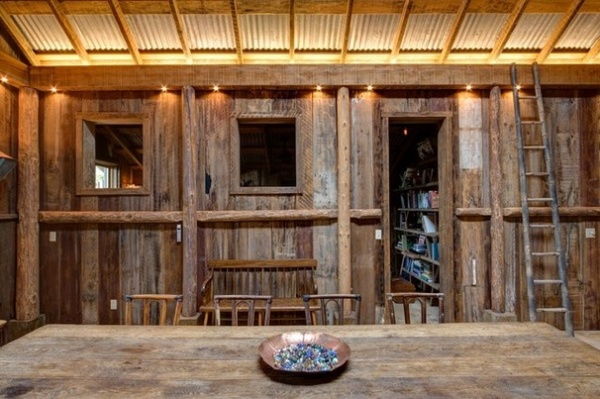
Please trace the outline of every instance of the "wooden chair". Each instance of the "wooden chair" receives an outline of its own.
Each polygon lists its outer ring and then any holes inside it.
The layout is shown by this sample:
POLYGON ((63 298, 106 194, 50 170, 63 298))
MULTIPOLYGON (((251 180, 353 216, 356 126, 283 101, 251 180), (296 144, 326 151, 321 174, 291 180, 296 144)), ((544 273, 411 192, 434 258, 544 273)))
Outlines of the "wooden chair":
POLYGON ((387 293, 386 298, 390 324, 396 324, 396 320, 394 306, 395 303, 400 304, 403 306, 405 324, 411 324, 410 304, 419 302, 420 306, 421 323, 426 324, 428 321, 428 306, 431 306, 433 300, 437 300, 439 308, 439 323, 443 323, 444 315, 444 293, 424 293, 414 292, 412 293, 387 293))
POLYGON ((178 325, 181 316, 182 308, 183 295, 165 294, 136 294, 134 295, 125 295, 125 325, 132 325, 132 310, 134 302, 139 303, 142 309, 142 325, 148 325, 154 324, 163 325, 178 325), (154 303, 158 309, 159 315, 157 321, 152 322, 151 311, 154 303), (174 303, 173 315, 172 319, 167 322, 167 315, 170 307, 172 307, 174 303))
POLYGON ((305 311, 306 325, 344 325, 346 320, 351 320, 355 324, 360 324, 360 314, 361 294, 316 294, 303 296, 305 311), (346 315, 346 309, 350 310, 346 315), (318 310, 314 310, 316 305, 318 310), (349 308, 346 307, 348 304, 349 308))
POLYGON ((214 295, 215 313, 215 325, 222 325, 221 311, 224 310, 231 313, 231 326, 239 326, 240 320, 239 314, 243 312, 247 314, 247 326, 255 326, 255 314, 258 313, 258 325, 270 325, 270 316, 273 297, 270 295, 214 295))

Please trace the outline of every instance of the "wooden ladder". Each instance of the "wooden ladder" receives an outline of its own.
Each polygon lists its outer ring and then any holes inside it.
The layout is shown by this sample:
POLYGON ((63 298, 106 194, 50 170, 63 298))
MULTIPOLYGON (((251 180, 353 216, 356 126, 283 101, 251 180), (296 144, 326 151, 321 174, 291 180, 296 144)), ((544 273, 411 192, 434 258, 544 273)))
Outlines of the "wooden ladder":
POLYGON ((517 77, 517 68, 515 64, 511 64, 511 81, 513 89, 514 107, 516 126, 523 229, 529 316, 530 321, 536 321, 538 312, 559 312, 564 313, 565 321, 565 330, 569 336, 573 336, 572 314, 567 282, 567 269, 565 253, 562 245, 556 183, 553 170, 552 151, 550 139, 547 133, 539 74, 538 65, 533 63, 533 72, 535 96, 520 95, 517 77), (552 285, 560 287, 561 297, 561 307, 537 307, 535 292, 536 285, 552 285), (554 249, 550 251, 534 252, 531 245, 533 231, 548 232, 550 228, 553 232, 554 249), (551 208, 551 223, 530 223, 530 207, 534 203, 544 203, 551 208), (520 107, 522 101, 534 101, 536 114, 534 119, 522 120, 520 107), (550 273, 555 278, 536 278, 535 274, 544 273, 543 265, 548 263, 549 257, 557 268, 550 273), (540 186, 548 187, 546 191, 537 196, 528 192, 529 187, 533 185, 536 178, 540 186), (543 162, 538 162, 539 165, 545 165, 545 170, 532 170, 531 164, 540 157, 539 153, 543 152, 543 162), (524 128, 527 135, 527 144, 524 139, 524 128))

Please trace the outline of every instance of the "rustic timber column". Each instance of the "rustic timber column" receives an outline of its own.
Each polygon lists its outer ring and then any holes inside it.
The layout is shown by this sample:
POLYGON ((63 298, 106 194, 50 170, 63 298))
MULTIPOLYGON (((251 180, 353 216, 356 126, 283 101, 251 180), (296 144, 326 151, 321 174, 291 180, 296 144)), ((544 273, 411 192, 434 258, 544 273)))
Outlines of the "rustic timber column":
POLYGON ((197 162, 197 146, 196 133, 197 129, 196 116, 195 89, 186 85, 182 90, 182 150, 183 174, 182 216, 183 280, 182 284, 184 299, 182 313, 184 317, 191 317, 197 314, 197 281, 198 275, 197 220, 196 216, 197 206, 197 189, 196 180, 198 167, 197 162))
POLYGON ((499 313, 503 313, 505 309, 505 295, 504 232, 503 209, 502 197, 503 193, 502 166, 500 154, 501 148, 501 143, 499 122, 500 112, 500 88, 496 86, 491 90, 490 97, 490 136, 489 140, 490 184, 491 210, 491 221, 490 225, 491 239, 491 310, 499 313))
POLYGON ((351 228, 350 209, 350 184, 351 178, 350 173, 351 161, 350 152, 351 146, 350 123, 350 105, 349 92, 348 88, 343 87, 338 90, 337 101, 338 161, 338 260, 338 289, 340 293, 350 293, 352 288, 351 275, 351 239, 350 232, 351 228))
POLYGON ((17 263, 16 286, 16 320, 25 321, 34 319, 40 316, 39 291, 39 236, 38 213, 40 200, 39 195, 39 128, 39 99, 37 91, 31 88, 23 88, 19 90, 18 113, 18 181, 17 208, 19 219, 17 226, 17 263))

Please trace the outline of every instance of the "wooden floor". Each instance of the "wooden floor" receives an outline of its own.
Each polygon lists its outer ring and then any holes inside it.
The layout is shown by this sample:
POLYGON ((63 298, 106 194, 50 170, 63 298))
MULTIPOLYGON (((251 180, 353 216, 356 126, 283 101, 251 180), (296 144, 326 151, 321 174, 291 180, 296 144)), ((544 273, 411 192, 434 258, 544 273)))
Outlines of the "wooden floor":
POLYGON ((579 331, 575 332, 575 337, 599 350, 600 350, 600 331, 579 331))

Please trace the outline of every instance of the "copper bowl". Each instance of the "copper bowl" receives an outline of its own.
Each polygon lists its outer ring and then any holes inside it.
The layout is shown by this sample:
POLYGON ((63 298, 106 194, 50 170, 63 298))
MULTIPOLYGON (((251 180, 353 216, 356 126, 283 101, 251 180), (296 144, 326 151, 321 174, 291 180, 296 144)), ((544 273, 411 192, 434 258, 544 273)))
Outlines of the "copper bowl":
POLYGON ((262 342, 259 347, 259 353, 264 362, 274 369, 288 372, 319 373, 330 372, 344 365, 350 357, 350 349, 348 345, 338 338, 324 333, 314 332, 290 332, 274 336, 262 342), (275 361, 275 355, 281 350, 293 344, 300 344, 298 343, 311 344, 318 344, 330 350, 334 350, 338 361, 327 370, 312 371, 302 370, 297 371, 293 370, 289 370, 278 367, 275 361))

